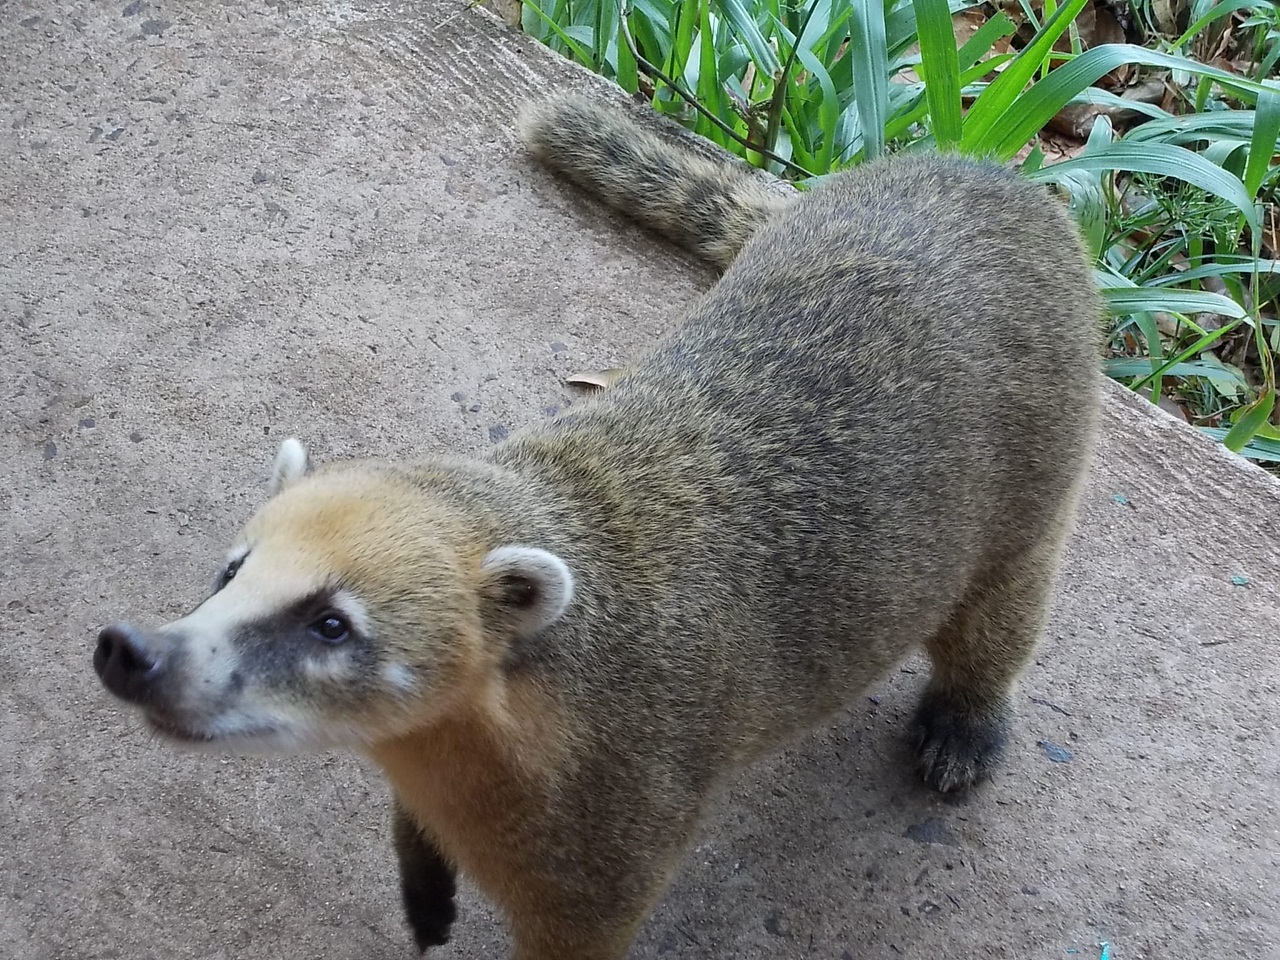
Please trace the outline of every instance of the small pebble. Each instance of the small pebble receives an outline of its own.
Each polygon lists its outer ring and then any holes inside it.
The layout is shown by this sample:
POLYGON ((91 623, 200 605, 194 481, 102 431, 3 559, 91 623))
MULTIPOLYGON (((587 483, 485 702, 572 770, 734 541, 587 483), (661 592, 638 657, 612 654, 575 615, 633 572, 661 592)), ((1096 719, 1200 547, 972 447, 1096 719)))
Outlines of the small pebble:
POLYGON ((1072 752, 1066 748, 1048 740, 1040 740, 1036 742, 1044 754, 1051 762, 1058 763, 1068 763, 1072 760, 1073 756, 1072 752))

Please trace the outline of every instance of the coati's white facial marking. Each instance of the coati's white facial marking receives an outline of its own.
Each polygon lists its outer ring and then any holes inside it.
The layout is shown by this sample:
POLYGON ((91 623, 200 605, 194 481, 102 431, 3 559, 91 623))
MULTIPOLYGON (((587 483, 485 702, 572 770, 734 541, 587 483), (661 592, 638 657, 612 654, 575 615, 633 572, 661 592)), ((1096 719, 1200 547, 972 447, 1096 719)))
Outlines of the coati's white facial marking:
POLYGON ((405 665, 398 663, 386 663, 382 669, 382 676, 388 685, 397 693, 410 694, 417 690, 418 684, 412 672, 405 665))
POLYGON ((330 602, 333 608, 340 613, 356 633, 366 636, 370 634, 372 626, 366 607, 354 593, 345 589, 337 589, 332 595, 330 602))
POLYGON ((299 666, 300 673, 308 680, 319 683, 338 684, 352 680, 356 670, 350 657, 340 650, 321 652, 321 653, 301 659, 299 666))
POLYGON ((230 551, 210 597, 189 614, 157 633, 159 645, 166 645, 171 676, 164 697, 147 704, 148 714, 160 731, 189 742, 217 741, 243 749, 252 741, 267 749, 339 746, 363 742, 359 726, 321 708, 329 700, 356 702, 360 691, 377 687, 380 674, 374 643, 373 622, 364 603, 351 588, 335 584, 335 572, 301 562, 306 559, 285 544, 243 543, 230 551))

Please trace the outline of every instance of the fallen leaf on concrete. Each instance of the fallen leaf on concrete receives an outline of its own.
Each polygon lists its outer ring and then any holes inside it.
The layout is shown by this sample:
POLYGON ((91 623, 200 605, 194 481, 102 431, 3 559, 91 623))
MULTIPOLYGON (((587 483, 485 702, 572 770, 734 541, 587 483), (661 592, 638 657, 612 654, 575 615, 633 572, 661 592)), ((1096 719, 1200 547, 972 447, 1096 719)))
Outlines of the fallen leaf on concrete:
POLYGON ((522 5, 521 0, 490 0, 489 6, 511 27, 517 29, 521 26, 522 16, 522 5))
POLYGON ((565 378, 564 382, 568 385, 600 389, 609 388, 622 372, 622 368, 607 368, 600 371, 574 374, 565 378))

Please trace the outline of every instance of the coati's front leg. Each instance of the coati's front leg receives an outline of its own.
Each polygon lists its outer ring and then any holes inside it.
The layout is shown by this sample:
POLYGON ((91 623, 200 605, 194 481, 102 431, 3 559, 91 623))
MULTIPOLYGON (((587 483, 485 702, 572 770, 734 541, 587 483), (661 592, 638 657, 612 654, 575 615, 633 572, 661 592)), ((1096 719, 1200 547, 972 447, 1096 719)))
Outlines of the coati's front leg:
POLYGON ((944 792, 963 790, 989 777, 1000 759, 1007 742, 1013 684, 1032 657, 1046 619, 1063 538, 1068 527, 1065 518, 1042 542, 993 568, 977 579, 942 630, 925 642, 933 665, 932 677, 920 702, 915 721, 918 758, 927 783, 944 792))
POLYGON ((449 939, 450 928, 456 917, 456 876, 454 867, 446 860, 432 839, 425 835, 397 800, 393 810, 393 840, 399 863, 402 898, 407 920, 412 930, 416 946, 424 953, 428 947, 445 944, 449 939))

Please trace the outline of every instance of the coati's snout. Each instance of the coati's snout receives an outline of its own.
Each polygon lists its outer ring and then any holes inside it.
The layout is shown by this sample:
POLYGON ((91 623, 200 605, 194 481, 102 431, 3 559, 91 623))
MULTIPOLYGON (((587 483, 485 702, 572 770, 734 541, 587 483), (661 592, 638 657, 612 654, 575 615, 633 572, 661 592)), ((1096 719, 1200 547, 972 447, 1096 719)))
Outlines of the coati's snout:
POLYGON ((127 624, 113 624, 101 630, 94 656, 95 670, 105 686, 119 698, 135 703, 143 703, 148 699, 161 672, 162 656, 147 637, 127 624))
POLYGON ((140 708, 153 729, 179 741, 257 750, 362 747, 420 729, 461 702, 473 702, 501 679, 502 663, 514 636, 547 626, 563 614, 573 596, 573 578, 563 560, 540 548, 485 543, 483 533, 463 526, 441 501, 424 472, 359 463, 339 464, 312 474, 302 445, 290 440, 282 446, 272 484, 273 496, 247 525, 221 567, 212 593, 186 616, 152 631, 118 622, 101 630, 94 654, 95 670, 110 693, 140 708))
POLYGON ((212 739, 212 735, 191 722, 191 718, 184 717, 180 699, 173 695, 181 688, 169 667, 173 660, 170 643, 162 636, 141 631, 127 624, 119 623, 107 626, 99 633, 93 661, 96 672, 107 689, 121 699, 144 708, 152 726, 175 739, 196 742, 212 739))
POLYGON ((349 743, 357 734, 344 714, 373 702, 407 701, 417 689, 406 669, 387 670, 375 650, 373 625, 357 595, 348 589, 316 582, 276 567, 280 574, 274 583, 250 583, 255 573, 270 579, 270 549, 267 564, 249 564, 249 552, 240 548, 219 577, 217 590, 186 617, 155 630, 143 630, 119 622, 101 630, 94 655, 94 667, 109 692, 141 708, 152 727, 176 740, 198 743, 225 741, 241 745, 298 747, 349 743), (232 571, 250 570, 237 585, 232 571))

